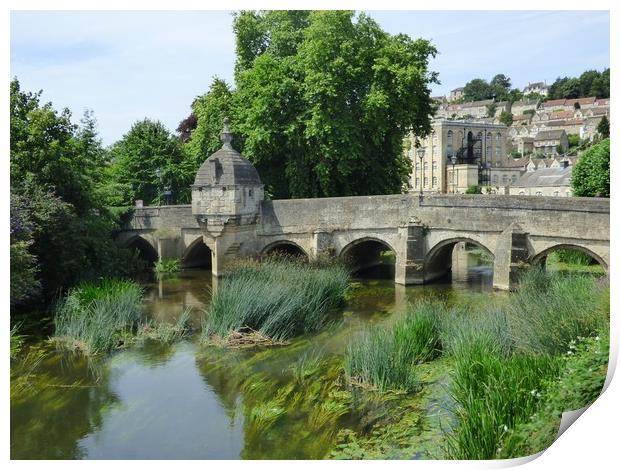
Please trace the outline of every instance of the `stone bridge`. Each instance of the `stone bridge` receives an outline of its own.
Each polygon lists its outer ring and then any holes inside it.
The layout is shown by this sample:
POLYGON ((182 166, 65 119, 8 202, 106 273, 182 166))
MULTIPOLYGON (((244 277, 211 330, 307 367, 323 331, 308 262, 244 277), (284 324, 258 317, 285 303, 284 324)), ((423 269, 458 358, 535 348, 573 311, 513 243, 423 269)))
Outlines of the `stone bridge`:
POLYGON ((509 290, 517 282, 519 271, 525 267, 544 261, 550 252, 559 248, 571 248, 586 252, 608 271, 610 259, 609 199, 487 195, 424 195, 411 194, 310 199, 265 200, 259 175, 252 164, 231 147, 232 136, 225 125, 222 135, 223 147, 207 159, 199 169, 193 186, 191 205, 136 208, 116 240, 123 245, 137 248, 150 262, 162 258, 179 258, 187 266, 209 266, 215 276, 221 276, 236 258, 261 256, 275 250, 300 253, 311 259, 324 255, 347 259, 359 268, 379 263, 381 252, 391 250, 395 256, 395 282, 399 284, 424 284, 446 274, 451 270, 452 250, 457 243, 469 242, 487 250, 493 257, 494 287, 509 290))
POLYGON ((234 225, 216 235, 203 226, 192 212, 192 206, 166 206, 135 209, 133 216, 117 239, 124 245, 139 248, 147 258, 181 258, 186 265, 210 265, 214 274, 219 277, 234 258, 262 255, 277 249, 300 252, 310 259, 323 254, 352 259, 360 266, 376 263, 381 251, 392 250, 396 258, 395 282, 402 284, 422 284, 444 275, 451 269, 452 250, 457 242, 470 242, 487 250, 494 258, 494 286, 503 290, 513 287, 520 268, 541 262, 553 249, 569 247, 585 252, 607 269, 610 261, 609 222, 609 200, 594 198, 559 198, 532 196, 465 195, 428 195, 420 199, 416 194, 262 201, 256 222, 248 225, 234 225))

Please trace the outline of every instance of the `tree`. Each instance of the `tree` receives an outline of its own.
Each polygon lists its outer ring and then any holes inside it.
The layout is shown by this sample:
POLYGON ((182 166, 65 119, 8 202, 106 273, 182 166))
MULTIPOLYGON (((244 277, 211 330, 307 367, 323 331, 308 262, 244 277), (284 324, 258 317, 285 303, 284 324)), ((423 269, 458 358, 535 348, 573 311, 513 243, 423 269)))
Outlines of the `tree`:
POLYGON ((594 82, 602 75, 598 71, 594 70, 589 70, 582 73, 579 78, 580 90, 580 96, 586 97, 592 95, 592 89, 594 82))
POLYGON ((170 134, 163 124, 145 119, 135 123, 127 134, 110 148, 113 162, 110 171, 110 183, 130 190, 123 194, 122 205, 133 205, 135 199, 141 199, 150 204, 162 204, 163 190, 168 187, 172 192, 173 201, 180 202, 188 202, 190 195, 189 187, 194 176, 196 168, 186 157, 180 142, 170 134))
POLYGON ((221 99, 216 100, 213 87, 204 99, 213 98, 212 103, 193 106, 199 122, 188 145, 192 157, 204 159, 210 142, 218 148, 223 114, 229 114, 235 138, 233 145, 255 164, 269 193, 275 197, 311 197, 392 193, 401 191, 408 179, 411 164, 403 151, 403 139, 410 130, 421 137, 430 132, 430 116, 433 104, 430 98, 430 83, 437 83, 437 74, 428 70, 428 59, 436 54, 435 48, 426 40, 413 40, 405 35, 392 36, 383 31, 374 20, 362 13, 357 18, 351 11, 269 11, 265 12, 241 12, 235 16, 234 29, 237 40, 237 61, 235 69, 236 90, 227 96, 219 86, 221 99), (213 129, 205 124, 210 115, 214 117, 213 129), (201 106, 205 112, 201 116, 198 111, 201 106), (227 107, 226 113, 217 111, 227 107))
POLYGON ((597 126, 597 131, 603 139, 604 138, 609 138, 610 136, 610 124, 608 119, 607 116, 603 116, 601 120, 597 126))
POLYGON ((471 185, 466 189, 465 194, 482 194, 482 187, 478 185, 471 185))
POLYGON ((42 309, 50 305, 50 299, 79 280, 96 279, 101 276, 129 274, 134 267, 130 253, 117 247, 112 238, 112 233, 118 226, 116 220, 103 206, 95 188, 104 178, 108 157, 97 135, 96 124, 91 112, 86 113, 80 125, 72 124, 68 109, 58 113, 49 102, 42 105, 39 100, 41 93, 22 92, 16 78, 11 84, 10 128, 11 132, 11 247, 11 307, 21 309, 38 304, 42 309))
POLYGON ((494 103, 491 104, 486 106, 487 110, 487 116, 490 117, 494 117, 496 113, 497 109, 497 105, 494 103))
POLYGON ((588 148, 577 162, 572 170, 571 183, 573 190, 574 196, 595 197, 610 197, 610 141, 608 138, 588 148))
POLYGON ((512 125, 513 121, 513 114, 510 112, 505 110, 501 112, 499 117, 499 121, 505 125, 508 126, 512 125))
POLYGON ((176 129, 179 138, 183 143, 187 143, 190 139, 192 132, 196 129, 198 122, 197 117, 193 111, 189 116, 180 122, 176 129))
MULTIPOLYGON (((195 99, 192 105, 192 113, 196 118, 196 124, 185 147, 191 161, 196 169, 210 155, 219 149, 222 145, 219 135, 222 129, 223 120, 226 116, 230 118, 233 93, 229 85, 223 80, 216 77, 213 81, 207 94, 201 96, 195 99)), ((237 145, 241 142, 236 141, 237 145)))
POLYGON ((593 82, 590 91, 590 95, 599 98, 610 98, 610 69, 606 68, 593 82))
POLYGON ((489 86, 493 89, 493 94, 498 101, 505 101, 510 99, 511 85, 510 78, 503 74, 496 74, 492 79, 489 86))
POLYGON ((489 99, 493 97, 494 92, 494 88, 485 80, 477 78, 470 81, 465 85, 463 92, 463 96, 466 101, 477 101, 489 99))

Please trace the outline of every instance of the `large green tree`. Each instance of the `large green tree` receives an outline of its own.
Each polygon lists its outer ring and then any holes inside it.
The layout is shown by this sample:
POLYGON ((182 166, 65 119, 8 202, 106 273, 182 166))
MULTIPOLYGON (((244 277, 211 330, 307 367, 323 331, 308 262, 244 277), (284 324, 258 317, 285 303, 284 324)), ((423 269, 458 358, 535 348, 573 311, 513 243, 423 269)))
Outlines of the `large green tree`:
POLYGON ((132 265, 131 256, 116 246, 111 235, 117 227, 115 218, 102 206, 94 187, 103 179, 106 155, 96 132, 96 124, 91 112, 86 114, 80 125, 72 124, 69 110, 56 111, 50 103, 41 104, 40 93, 23 92, 16 78, 10 85, 10 104, 11 231, 10 235, 11 269, 11 307, 21 308, 47 301, 63 289, 82 279, 94 279, 101 276, 128 273, 132 265))
MULTIPOLYGON (((431 111, 430 84, 437 81, 437 75, 428 69, 428 61, 437 51, 427 40, 413 40, 405 35, 388 35, 369 16, 348 11, 278 11, 252 12, 244 11, 235 15, 234 28, 237 40, 236 88, 229 98, 221 85, 214 85, 203 100, 215 102, 201 106, 204 112, 190 141, 195 156, 198 142, 213 142, 213 147, 203 144, 204 149, 214 150, 221 127, 221 110, 227 107, 221 103, 232 103, 228 111, 236 137, 234 143, 257 167, 269 193, 275 197, 311 197, 391 193, 400 192, 408 177, 410 166, 402 147, 403 138, 410 129, 420 136, 429 132, 431 111), (212 130, 206 123, 201 130, 201 121, 215 121, 212 130)), ((200 98, 193 110, 199 109, 200 98)))
POLYGON ((610 139, 605 139, 600 142, 592 146, 585 151, 572 170, 571 180, 574 196, 597 197, 610 197, 610 139))
POLYGON ((179 140, 172 135, 161 122, 145 119, 135 123, 127 134, 110 148, 110 152, 112 160, 108 184, 114 185, 121 191, 119 201, 124 205, 132 205, 136 199, 142 199, 147 204, 159 204, 163 202, 163 193, 166 188, 172 191, 172 202, 188 202, 190 197, 190 188, 195 170, 194 165, 187 158, 179 140))

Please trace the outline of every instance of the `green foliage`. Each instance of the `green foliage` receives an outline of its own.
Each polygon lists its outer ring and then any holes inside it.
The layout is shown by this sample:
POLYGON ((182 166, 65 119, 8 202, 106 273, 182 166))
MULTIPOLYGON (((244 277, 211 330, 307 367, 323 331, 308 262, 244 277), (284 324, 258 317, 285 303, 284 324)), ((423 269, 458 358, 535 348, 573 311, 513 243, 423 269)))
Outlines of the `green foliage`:
POLYGON ((471 185, 466 189, 465 194, 482 194, 482 187, 479 185, 471 185))
POLYGON ((497 109, 497 105, 494 103, 491 104, 486 106, 487 110, 487 116, 490 117, 494 117, 496 113, 497 109))
POLYGON ((529 109, 524 111, 523 112, 524 115, 528 115, 533 116, 536 112, 537 111, 533 109, 529 109))
POLYGON ((97 189, 103 183, 108 156, 96 134, 96 123, 90 112, 86 113, 79 126, 71 123, 71 114, 67 109, 58 114, 49 103, 41 105, 39 101, 40 94, 22 92, 16 79, 11 82, 11 105, 10 114, 11 136, 11 307, 22 309, 47 302, 61 290, 81 281, 111 275, 126 275, 133 272, 136 260, 128 251, 119 249, 111 238, 118 222, 102 205, 101 195, 97 189))
MULTIPOLYGON (((225 116, 230 118, 233 93, 228 84, 223 80, 215 78, 207 94, 199 97, 192 103, 192 111, 196 118, 196 127, 191 133, 190 138, 186 146, 186 150, 195 170, 200 166, 205 159, 219 149, 222 145, 220 134, 225 116)), ((236 147, 241 148, 241 142, 235 142, 236 147)))
POLYGON ((511 112, 507 111, 503 111, 500 113, 499 120, 504 125, 508 126, 512 125, 513 121, 513 115, 511 112))
POLYGON ((573 264, 585 266, 597 263, 592 257, 585 253, 581 251, 572 249, 559 249, 554 252, 557 255, 558 261, 569 264, 573 264))
POLYGON ((414 369, 414 365, 434 359, 441 350, 436 305, 423 303, 409 309, 405 318, 390 328, 376 327, 364 332, 361 336, 348 344, 345 355, 344 368, 349 379, 356 384, 377 389, 383 392, 391 390, 415 391, 419 389, 419 380, 414 369))
POLYGON ((25 337, 19 333, 19 325, 15 323, 12 327, 10 331, 10 358, 15 359, 20 352, 22 348, 23 344, 25 340, 25 337))
POLYGON ((609 332, 605 331, 600 337, 579 339, 569 345, 569 350, 563 358, 562 371, 556 381, 549 382, 543 391, 536 391, 536 395, 541 395, 543 403, 538 411, 527 420, 519 424, 507 434, 499 458, 531 455, 544 450, 550 446, 556 437, 560 423, 562 412, 580 409, 591 404, 599 397, 606 377, 609 357, 609 332))
POLYGON ((109 169, 109 177, 106 189, 110 196, 109 205, 133 205, 136 199, 144 200, 146 204, 154 204, 161 205, 163 201, 163 191, 167 188, 172 191, 172 200, 177 203, 187 203, 190 199, 190 187, 197 167, 187 159, 181 143, 168 131, 162 123, 145 119, 135 123, 127 134, 111 147, 112 163, 109 169))
POLYGON ((610 137, 610 124, 608 119, 607 116, 603 116, 596 129, 598 133, 601 137, 605 139, 610 137))
POLYGON ((605 139, 587 149, 582 155, 575 165, 572 171, 571 182, 573 192, 575 196, 590 197, 610 197, 610 139, 605 139))
POLYGON ((586 71, 579 77, 568 78, 570 77, 557 78, 553 84, 549 87, 547 99, 577 98, 581 97, 594 96, 601 98, 608 98, 610 95, 610 68, 600 72, 593 70, 586 71))
POLYGON ((580 146, 581 142, 580 136, 577 134, 568 134, 568 137, 569 149, 575 148, 580 146))
POLYGON ((476 459, 483 460, 497 458, 504 438, 512 430, 536 411, 539 405, 539 399, 536 392, 542 388, 544 382, 553 378, 558 374, 558 359, 548 356, 531 356, 520 354, 505 357, 498 353, 491 339, 481 335, 464 348, 460 348, 455 358, 454 371, 451 392, 456 405, 454 411, 459 422, 454 431, 448 435, 446 450, 449 457, 455 459, 476 459))
POLYGON ((158 280, 175 275, 177 273, 181 270, 181 261, 178 259, 159 259, 155 264, 153 269, 158 280))
POLYGON ((232 332, 244 331, 248 329, 257 331, 275 341, 284 341, 301 334, 315 332, 324 326, 329 322, 332 309, 341 304, 348 287, 349 274, 343 266, 315 267, 299 261, 277 258, 270 258, 258 264, 249 263, 234 270, 220 281, 207 312, 203 326, 203 340, 208 341, 211 336, 224 337, 232 332))
POLYGON ((590 276, 568 276, 555 272, 546 272, 541 269, 533 269, 523 275, 520 287, 512 298, 508 316, 510 325, 510 330, 515 342, 516 349, 534 354, 545 354, 558 355, 567 351, 570 343, 579 336, 595 336, 608 322, 604 311, 596 306, 602 294, 601 289, 597 287, 595 279, 590 276))
MULTIPOLYGON (((510 78, 503 74, 496 74, 489 83, 486 80, 478 78, 472 80, 465 85, 463 92, 464 101, 477 101, 491 99, 495 99, 498 101, 515 101, 520 98, 516 91, 511 89, 511 83, 510 78)), ((494 116, 494 112, 488 116, 494 116)))
POLYGON ((216 145, 221 126, 221 113, 229 112, 235 137, 235 147, 246 155, 257 168, 269 194, 277 198, 400 193, 409 176, 410 162, 402 150, 403 137, 410 130, 422 136, 430 131, 429 116, 431 112, 430 85, 438 80, 436 74, 428 70, 428 61, 437 52, 429 42, 421 39, 413 40, 405 35, 390 36, 367 16, 347 11, 243 11, 236 15, 233 26, 237 40, 237 57, 234 93, 227 91, 225 84, 214 83, 208 95, 197 100, 194 110, 198 117, 198 126, 190 143, 192 154, 197 157, 197 148, 212 141, 216 145))
POLYGON ((80 350, 86 354, 95 354, 109 351, 114 348, 121 346, 132 338, 141 316, 142 290, 137 284, 131 281, 110 279, 97 283, 83 283, 74 288, 70 289, 66 297, 59 302, 55 310, 54 324, 55 328, 55 335, 53 339, 59 344, 67 348, 80 350))

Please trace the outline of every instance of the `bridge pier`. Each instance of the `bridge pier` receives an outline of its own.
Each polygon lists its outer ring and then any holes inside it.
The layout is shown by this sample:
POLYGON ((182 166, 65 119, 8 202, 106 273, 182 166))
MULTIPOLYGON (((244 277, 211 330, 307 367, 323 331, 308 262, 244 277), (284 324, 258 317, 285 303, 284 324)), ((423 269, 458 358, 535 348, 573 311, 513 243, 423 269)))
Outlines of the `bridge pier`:
POLYGON ((395 283, 404 285, 421 284, 425 283, 424 274, 425 250, 424 232, 425 228, 421 223, 415 223, 398 227, 399 236, 402 240, 402 245, 396 254, 395 279, 395 283))
POLYGON ((493 280, 493 287, 497 289, 506 290, 511 290, 515 289, 518 283, 521 272, 529 266, 529 262, 528 234, 522 230, 518 224, 512 223, 508 228, 501 233, 494 255, 493 280))

